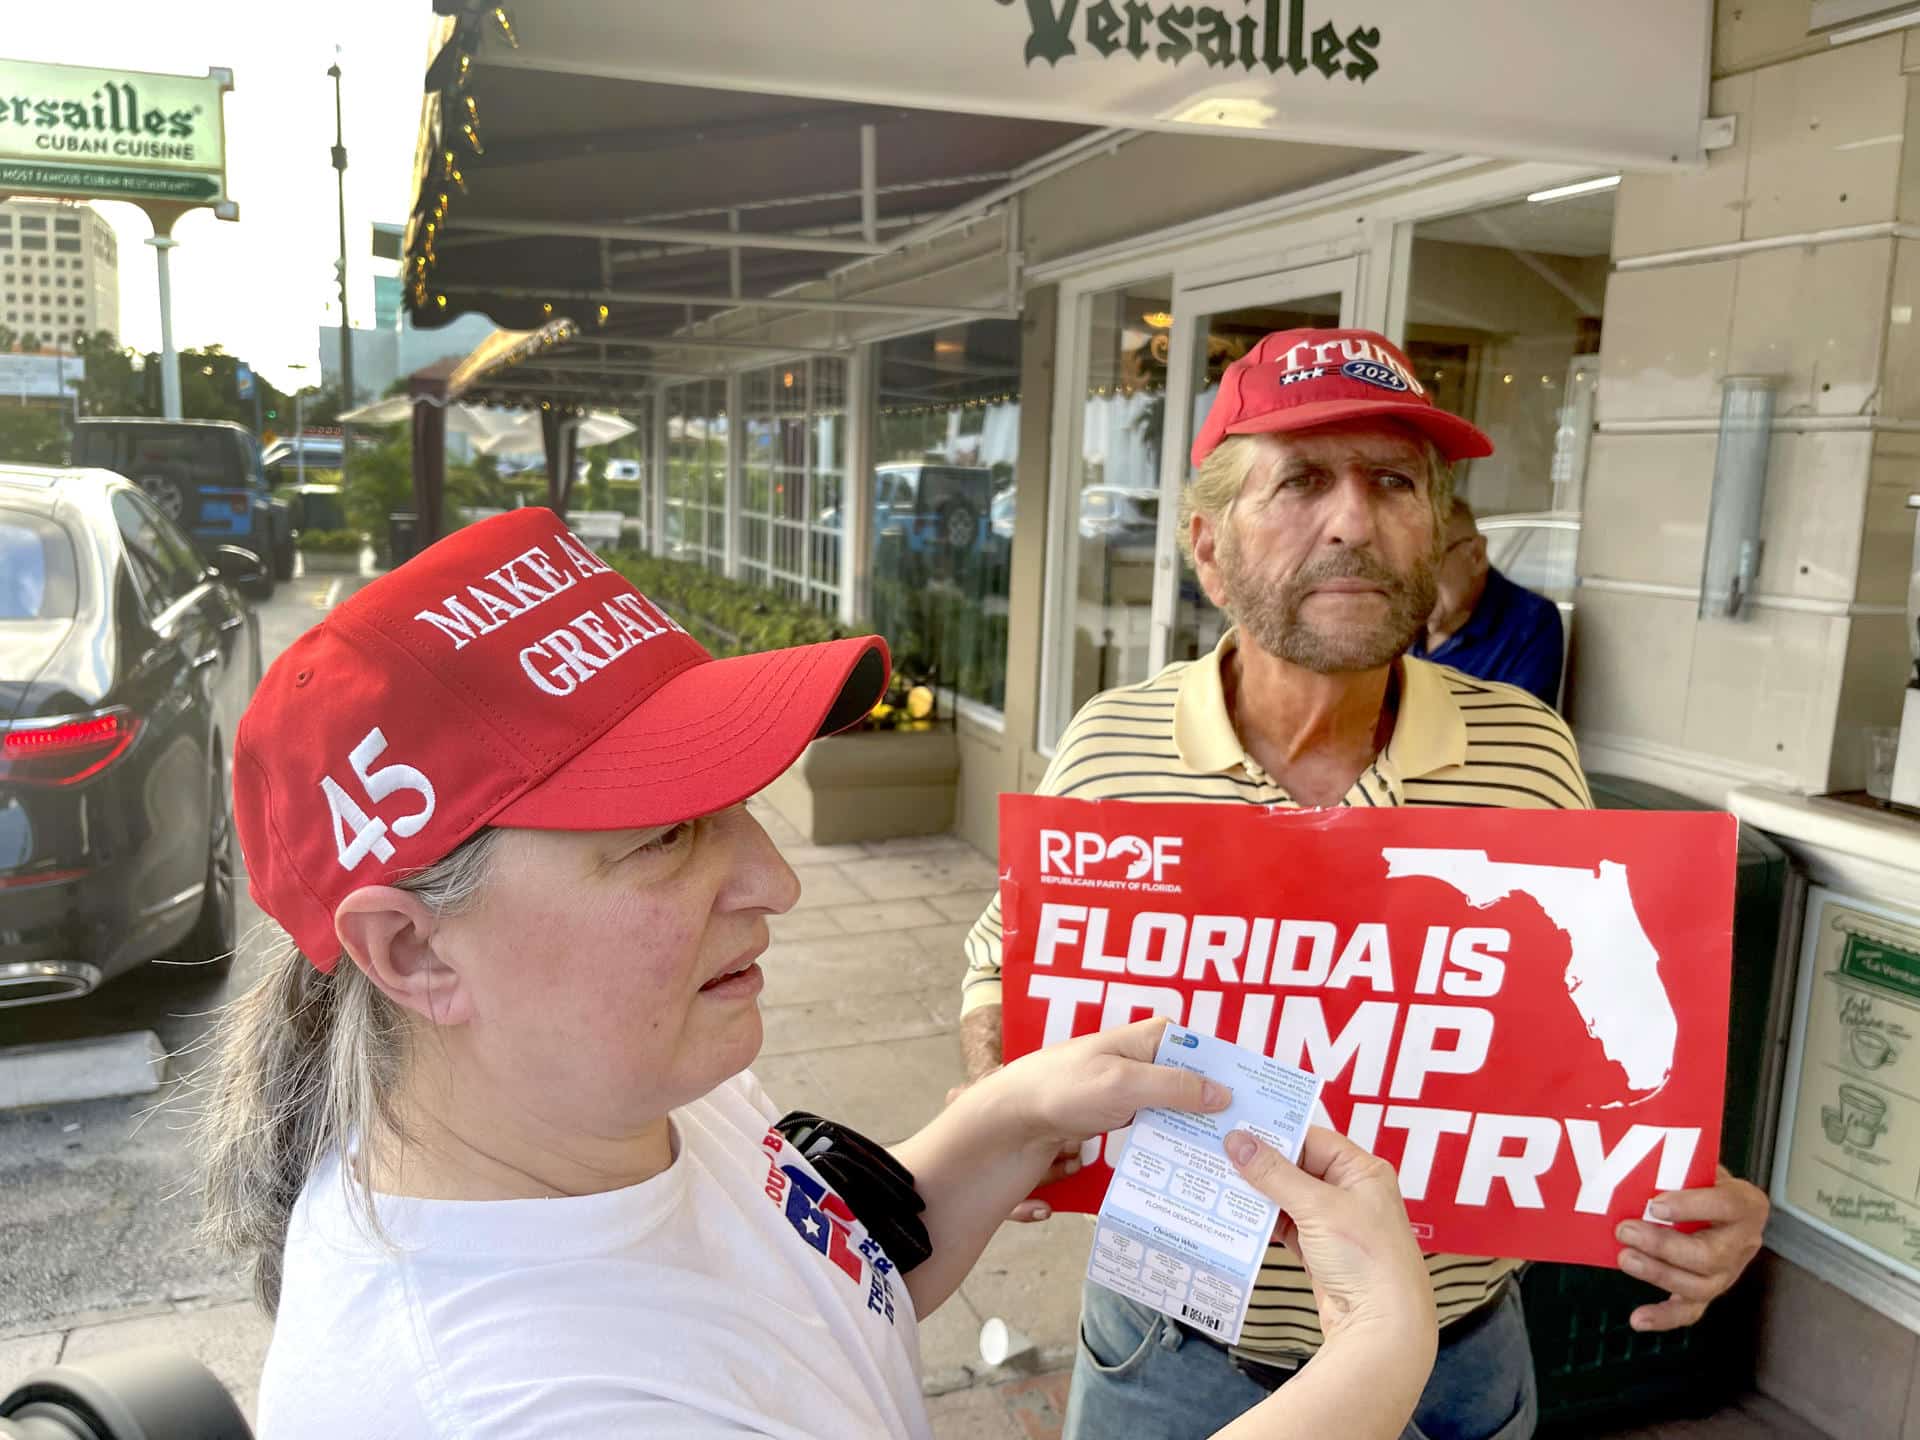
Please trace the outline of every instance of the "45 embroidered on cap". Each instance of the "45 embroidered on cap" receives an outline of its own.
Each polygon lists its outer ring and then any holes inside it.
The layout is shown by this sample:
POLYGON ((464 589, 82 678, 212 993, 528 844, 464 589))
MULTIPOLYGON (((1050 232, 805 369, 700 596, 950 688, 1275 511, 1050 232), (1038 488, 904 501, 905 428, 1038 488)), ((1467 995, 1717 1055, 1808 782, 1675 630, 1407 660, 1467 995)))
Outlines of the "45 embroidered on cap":
POLYGON ((886 644, 872 635, 719 661, 544 509, 528 507, 463 528, 357 593, 294 643, 268 671, 238 729, 234 778, 237 825, 253 896, 320 969, 330 970, 340 955, 332 914, 347 893, 433 864, 486 824, 543 829, 625 829, 673 823, 738 803, 771 782, 813 738, 853 724, 885 690, 886 644))

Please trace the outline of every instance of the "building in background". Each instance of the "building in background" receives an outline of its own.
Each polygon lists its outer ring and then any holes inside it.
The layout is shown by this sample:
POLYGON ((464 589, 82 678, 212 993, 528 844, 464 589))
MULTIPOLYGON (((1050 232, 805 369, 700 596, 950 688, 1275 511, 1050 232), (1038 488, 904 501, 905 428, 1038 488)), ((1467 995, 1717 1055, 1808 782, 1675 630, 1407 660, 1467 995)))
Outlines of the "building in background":
POLYGON ((110 225, 88 205, 46 201, 0 200, 0 322, 13 332, 70 348, 74 334, 90 336, 102 330, 119 336, 119 281, 116 237, 110 225))
MULTIPOLYGON (((356 401, 362 403, 382 397, 395 382, 439 360, 469 354, 498 327, 481 315, 468 315, 440 329, 417 330, 405 312, 401 282, 396 264, 384 267, 394 272, 373 275, 375 326, 350 330, 356 401)), ((318 331, 323 387, 334 388, 340 384, 341 343, 339 326, 323 326, 318 331)), ((374 224, 373 264, 397 256, 400 226, 374 224)))
POLYGON ((375 329, 386 330, 397 327, 401 322, 400 315, 403 299, 403 289, 399 275, 375 275, 374 280, 375 306, 375 329))

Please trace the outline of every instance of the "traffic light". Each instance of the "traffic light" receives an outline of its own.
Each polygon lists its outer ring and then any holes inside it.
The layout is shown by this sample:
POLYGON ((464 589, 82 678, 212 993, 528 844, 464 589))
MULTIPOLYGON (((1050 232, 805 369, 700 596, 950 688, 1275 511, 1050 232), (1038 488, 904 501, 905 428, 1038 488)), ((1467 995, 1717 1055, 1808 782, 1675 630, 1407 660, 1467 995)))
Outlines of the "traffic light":
POLYGON ((270 421, 277 420, 277 409, 269 408, 265 412, 265 418, 270 421))

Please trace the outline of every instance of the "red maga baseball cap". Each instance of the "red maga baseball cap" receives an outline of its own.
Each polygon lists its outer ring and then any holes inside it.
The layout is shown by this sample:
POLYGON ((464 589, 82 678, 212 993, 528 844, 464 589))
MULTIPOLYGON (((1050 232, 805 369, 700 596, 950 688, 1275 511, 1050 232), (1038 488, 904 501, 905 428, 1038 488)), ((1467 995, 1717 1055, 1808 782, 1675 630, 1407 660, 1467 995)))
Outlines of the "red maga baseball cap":
POLYGON ((341 953, 332 918, 340 901, 360 886, 385 884, 437 862, 486 825, 568 830, 643 828, 686 820, 743 801, 788 769, 812 739, 853 725, 883 695, 890 663, 885 643, 871 635, 717 661, 668 615, 592 553, 551 510, 527 507, 465 527, 355 594, 297 640, 268 670, 239 725, 233 762, 236 821, 253 897, 321 971, 331 971, 341 953))
POLYGON ((1227 368, 1206 419, 1192 447, 1191 462, 1196 469, 1227 436, 1299 431, 1351 420, 1376 417, 1404 422, 1432 439, 1448 461, 1492 455, 1491 439, 1470 423, 1434 406, 1405 355, 1381 334, 1359 329, 1305 329, 1271 333, 1227 368))

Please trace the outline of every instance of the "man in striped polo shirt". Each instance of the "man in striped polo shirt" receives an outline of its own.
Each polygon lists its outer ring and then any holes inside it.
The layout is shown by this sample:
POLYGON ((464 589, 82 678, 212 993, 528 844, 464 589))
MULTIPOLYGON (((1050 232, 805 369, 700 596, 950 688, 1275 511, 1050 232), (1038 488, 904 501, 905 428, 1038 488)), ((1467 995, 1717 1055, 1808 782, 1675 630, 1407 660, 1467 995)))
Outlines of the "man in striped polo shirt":
MULTIPOLYGON (((1209 596, 1236 624, 1211 655, 1089 700, 1063 734, 1039 793, 1080 798, 1299 806, 1592 807, 1571 734, 1557 713, 1524 691, 1406 656, 1435 605, 1437 561, 1452 499, 1450 462, 1493 452, 1484 433, 1432 405, 1400 350, 1372 331, 1300 331, 1273 333, 1228 368, 1191 455, 1196 473, 1183 500, 1181 539, 1209 596)), ((1240 1343, 1233 1350, 1096 1284, 1086 1286, 1066 1440, 1170 1440, 1211 1434, 1286 1381, 1321 1341, 1310 1284, 1290 1253, 1271 1246, 1240 1343)), ((1526 1440, 1536 1423, 1534 1377, 1511 1259, 1428 1256, 1442 1328, 1439 1358, 1407 1440, 1526 1440)), ((1704 1222, 1696 1234, 1630 1221, 1619 1226, 1622 1268, 1671 1293, 1634 1313, 1635 1327, 1652 1330, 1691 1324, 1756 1254, 1768 1207, 1763 1193, 1723 1172, 1717 1186, 1660 1197, 1669 1219, 1704 1222)), ((961 1032, 970 1079, 1001 1063, 1000 917, 997 897, 969 934, 961 1032)), ((1013 1218, 1045 1219, 1045 1206, 1027 1201, 1013 1218)))

